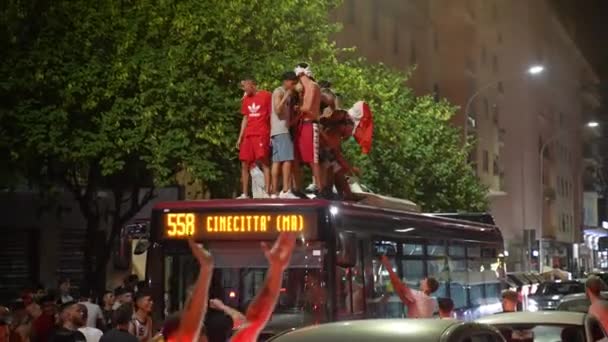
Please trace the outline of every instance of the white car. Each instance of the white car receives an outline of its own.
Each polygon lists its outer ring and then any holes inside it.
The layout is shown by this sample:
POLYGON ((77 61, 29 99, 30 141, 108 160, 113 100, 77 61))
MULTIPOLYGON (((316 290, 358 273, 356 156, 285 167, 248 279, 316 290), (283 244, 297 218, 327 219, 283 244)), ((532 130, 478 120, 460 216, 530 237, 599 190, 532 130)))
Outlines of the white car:
POLYGON ((367 320, 345 321, 310 326, 289 331, 271 338, 268 342, 379 342, 498 342, 503 342, 504 338, 495 328, 483 324, 445 319, 369 319, 367 320))
POLYGON ((476 321, 477 322, 491 325, 498 329, 507 341, 519 341, 552 342, 560 341, 575 342, 584 342, 607 341, 607 335, 598 320, 591 316, 577 312, 543 311, 545 312, 525 312, 503 313, 487 316, 476 321))

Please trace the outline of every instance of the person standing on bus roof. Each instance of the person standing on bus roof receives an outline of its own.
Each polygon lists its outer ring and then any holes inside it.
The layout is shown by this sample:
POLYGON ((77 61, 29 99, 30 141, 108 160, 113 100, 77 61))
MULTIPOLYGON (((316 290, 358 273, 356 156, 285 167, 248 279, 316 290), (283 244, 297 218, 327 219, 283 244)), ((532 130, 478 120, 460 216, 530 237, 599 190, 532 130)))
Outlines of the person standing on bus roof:
POLYGON ((302 163, 310 165, 314 179, 315 186, 313 190, 317 191, 323 188, 319 158, 319 122, 320 116, 321 94, 319 85, 314 80, 308 63, 301 63, 296 66, 294 71, 303 87, 302 104, 300 108, 299 118, 294 140, 297 161, 294 165, 294 172, 296 179, 297 190, 302 190, 302 183, 301 174, 299 170, 302 163))
POLYGON ((381 261, 389 273, 390 278, 393 288, 402 301, 408 308, 408 318, 432 318, 434 311, 435 313, 436 303, 435 299, 430 296, 437 291, 439 284, 435 278, 427 277, 420 282, 420 287, 421 291, 410 289, 399 277, 394 271, 391 263, 386 256, 382 256, 381 261))
POLYGON ((272 98, 271 131, 272 159, 272 193, 271 198, 281 198, 292 199, 299 198, 292 193, 291 188, 292 165, 294 158, 294 147, 290 131, 291 120, 294 115, 293 111, 298 102, 295 86, 298 82, 298 78, 294 72, 290 71, 283 74, 282 79, 282 86, 278 87, 273 91, 272 98), (279 179, 282 174, 282 191, 279 193, 279 179))
POLYGON ((271 94, 267 91, 261 90, 257 90, 257 81, 252 77, 245 77, 240 83, 246 95, 242 98, 241 112, 243 117, 239 134, 236 146, 239 151, 239 158, 241 162, 241 173, 242 193, 237 199, 247 199, 249 191, 250 168, 257 163, 260 163, 264 174, 265 188, 266 193, 270 192, 271 182, 269 159, 270 128, 271 94))

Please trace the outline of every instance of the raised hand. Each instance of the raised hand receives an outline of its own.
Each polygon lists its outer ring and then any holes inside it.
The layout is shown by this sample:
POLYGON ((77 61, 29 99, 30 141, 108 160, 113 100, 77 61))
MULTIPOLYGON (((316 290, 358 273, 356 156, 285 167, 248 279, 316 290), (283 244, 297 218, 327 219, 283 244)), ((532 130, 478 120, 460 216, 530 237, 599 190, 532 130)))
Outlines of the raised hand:
POLYGON ((201 267, 212 267, 213 265, 213 259, 211 255, 207 250, 202 247, 199 246, 194 240, 190 239, 189 238, 188 243, 189 245, 193 255, 198 262, 201 267))
POLYGON ((261 245, 266 257, 269 262, 270 266, 278 267, 282 269, 282 270, 286 269, 289 264, 293 250, 294 250, 296 242, 296 235, 292 233, 281 233, 275 242, 271 249, 268 244, 263 241, 261 245))
POLYGON ((217 299, 210 299, 209 304, 210 307, 217 310, 223 310, 225 306, 223 302, 221 300, 217 299))

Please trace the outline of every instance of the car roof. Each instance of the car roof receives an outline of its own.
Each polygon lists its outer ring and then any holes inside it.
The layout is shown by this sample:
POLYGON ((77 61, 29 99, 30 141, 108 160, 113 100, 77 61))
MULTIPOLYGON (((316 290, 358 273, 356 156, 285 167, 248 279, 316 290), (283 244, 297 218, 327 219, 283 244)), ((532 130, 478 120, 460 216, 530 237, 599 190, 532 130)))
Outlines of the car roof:
POLYGON ((475 322, 493 325, 506 325, 529 324, 549 324, 572 325, 582 325, 586 316, 584 313, 560 311, 541 311, 539 312, 522 312, 504 313, 487 316, 477 320, 475 322))
POLYGON ((305 327, 282 334, 272 339, 272 341, 280 342, 285 341, 293 342, 302 341, 337 341, 341 340, 351 342, 375 340, 382 341, 397 341, 414 340, 417 342, 438 341, 440 336, 450 327, 461 324, 472 324, 448 319, 368 319, 366 320, 359 320, 330 323, 305 327))
MULTIPOLYGON (((572 293, 574 294, 569 294, 564 296, 561 300, 563 302, 573 300, 588 299, 586 293, 572 293)), ((600 294, 602 298, 606 299, 607 297, 608 299, 608 291, 602 291, 600 294)))

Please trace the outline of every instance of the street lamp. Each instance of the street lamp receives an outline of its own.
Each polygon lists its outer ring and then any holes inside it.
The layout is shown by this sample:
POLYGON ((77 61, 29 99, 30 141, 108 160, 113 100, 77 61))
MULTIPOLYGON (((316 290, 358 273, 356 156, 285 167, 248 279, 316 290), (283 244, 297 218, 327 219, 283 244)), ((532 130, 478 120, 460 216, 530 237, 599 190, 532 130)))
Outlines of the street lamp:
MULTIPOLYGON (((481 87, 477 89, 477 90, 474 94, 470 96, 466 104, 464 114, 465 117, 463 129, 465 139, 465 143, 468 138, 468 129, 469 113, 470 107, 477 96, 487 89, 496 85, 501 82, 497 80, 485 84, 481 87)), ((527 69, 527 73, 534 76, 540 74, 544 71, 544 67, 541 65, 532 65, 527 69)))
POLYGON ((528 73, 532 75, 536 75, 542 73, 544 70, 544 66, 540 65, 533 65, 528 69, 528 73))
MULTIPOLYGON (((572 129, 568 130, 562 130, 558 132, 549 138, 541 147, 539 155, 540 173, 540 192, 539 199, 540 197, 539 218, 539 246, 538 250, 539 254, 539 273, 543 272, 544 263, 543 242, 543 234, 544 226, 543 228, 544 205, 544 154, 547 147, 558 139, 566 133, 570 132, 572 129)), ((599 123, 596 121, 590 121, 585 124, 585 127, 594 128, 599 126, 599 123)))

